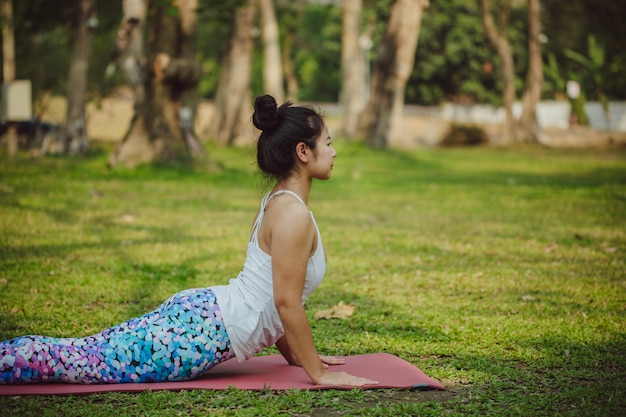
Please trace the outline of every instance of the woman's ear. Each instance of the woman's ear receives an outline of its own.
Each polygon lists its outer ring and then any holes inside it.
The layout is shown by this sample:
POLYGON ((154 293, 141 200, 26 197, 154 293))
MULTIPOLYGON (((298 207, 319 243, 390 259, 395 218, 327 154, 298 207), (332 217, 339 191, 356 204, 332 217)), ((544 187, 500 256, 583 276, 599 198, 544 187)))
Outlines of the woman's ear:
POLYGON ((311 150, 308 147, 304 142, 299 142, 296 146, 295 150, 296 154, 296 155, 300 161, 304 163, 308 162, 308 158, 309 158, 311 150))

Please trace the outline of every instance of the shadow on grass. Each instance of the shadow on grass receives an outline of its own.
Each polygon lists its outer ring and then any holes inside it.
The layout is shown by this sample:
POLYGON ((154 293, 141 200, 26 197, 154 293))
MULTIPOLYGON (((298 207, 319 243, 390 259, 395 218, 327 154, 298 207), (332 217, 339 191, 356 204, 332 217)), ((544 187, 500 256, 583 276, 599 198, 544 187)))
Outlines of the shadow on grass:
POLYGON ((513 345, 541 350, 540 358, 533 360, 509 358, 496 355, 485 355, 460 353, 438 361, 442 366, 451 367, 457 370, 458 374, 477 375, 467 380, 468 385, 474 387, 472 394, 478 402, 489 401, 505 410, 509 404, 523 404, 530 409, 542 410, 555 413, 566 412, 573 412, 579 415, 620 415, 626 407, 626 360, 623 353, 626 348, 626 341, 623 336, 617 336, 602 342, 585 342, 573 343, 565 337, 538 337, 518 338, 508 341, 513 345))
MULTIPOLYGON (((332 354, 347 354, 346 352, 334 351, 348 339, 348 346, 361 346, 348 354, 359 354, 386 351, 412 362, 437 379, 437 375, 452 375, 451 379, 439 379, 454 392, 459 391, 458 399, 484 412, 504 411, 518 403, 527 409, 555 412, 574 411, 586 416, 589 411, 596 415, 618 415, 626 406, 626 358, 623 354, 626 350, 626 334, 604 333, 600 340, 593 341, 588 338, 571 338, 567 333, 550 335, 550 330, 542 327, 535 333, 514 336, 508 333, 506 339, 488 337, 493 346, 487 348, 479 336, 464 336, 461 343, 456 335, 447 336, 435 318, 429 323, 419 322, 414 325, 409 319, 394 317, 395 312, 404 310, 379 296, 366 296, 349 290, 339 291, 320 291, 324 302, 332 305, 342 299, 357 304, 355 315, 344 321, 313 321, 314 334, 325 336, 320 341, 323 348, 330 349, 332 354), (459 350, 443 355, 436 353, 437 346, 460 346, 459 350), (368 305, 367 310, 377 312, 360 318, 358 313, 360 305, 368 305), (475 349, 468 345, 467 337, 477 337, 475 349), (365 341, 371 338, 377 342, 374 348, 365 341), (471 391, 470 398, 462 398, 467 390, 471 391), (426 345, 436 351, 423 351, 426 345)), ((498 326, 498 315, 492 301, 485 300, 480 307, 463 313, 469 316, 493 317, 491 326, 498 326)), ((439 310, 438 314, 458 317, 459 311, 452 311, 439 310)), ((565 304, 561 308, 577 308, 576 304, 565 304)), ((456 305, 456 301, 451 299, 451 305, 456 305)), ((563 304, 559 299, 553 302, 563 304)), ((444 401, 435 397, 434 401, 444 401)))
MULTIPOLYGON (((150 244, 157 244, 163 242, 162 234, 169 234, 167 242, 172 243, 198 242, 204 239, 195 236, 181 235, 172 236, 171 233, 172 228, 165 228, 151 227, 151 237, 117 239, 113 238, 105 239, 101 239, 95 242, 76 241, 75 243, 67 243, 15 246, 6 246, 2 248, 5 265, 7 267, 14 265, 22 261, 33 260, 48 258, 61 258, 70 257, 74 253, 86 250, 107 250, 117 254, 119 259, 125 259, 131 263, 131 259, 126 256, 126 252, 124 248, 134 246, 150 244)), ((142 227, 141 230, 147 230, 142 227)))
MULTIPOLYGON (((478 168, 461 172, 451 172, 442 167, 418 165, 410 169, 403 167, 395 169, 393 175, 364 170, 363 176, 370 178, 365 184, 351 178, 339 179, 335 180, 338 189, 346 188, 360 188, 376 190, 383 189, 402 191, 418 190, 425 186, 440 186, 477 187, 539 187, 565 191, 588 188, 626 185, 626 170, 618 167, 607 167, 575 172, 569 169, 558 172, 530 172, 506 170, 494 170, 482 171, 478 168)), ((626 199, 626 194, 615 194, 617 198, 626 199)))

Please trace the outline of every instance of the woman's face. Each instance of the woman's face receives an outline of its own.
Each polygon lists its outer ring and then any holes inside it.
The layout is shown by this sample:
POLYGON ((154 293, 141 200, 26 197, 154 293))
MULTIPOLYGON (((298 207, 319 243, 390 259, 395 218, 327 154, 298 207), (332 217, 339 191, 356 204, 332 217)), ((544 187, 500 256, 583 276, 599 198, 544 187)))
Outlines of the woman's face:
POLYGON ((318 179, 330 179, 334 163, 334 158, 338 155, 333 147, 331 139, 327 126, 324 126, 321 135, 317 138, 316 147, 313 153, 313 157, 309 164, 309 167, 312 177, 318 179))

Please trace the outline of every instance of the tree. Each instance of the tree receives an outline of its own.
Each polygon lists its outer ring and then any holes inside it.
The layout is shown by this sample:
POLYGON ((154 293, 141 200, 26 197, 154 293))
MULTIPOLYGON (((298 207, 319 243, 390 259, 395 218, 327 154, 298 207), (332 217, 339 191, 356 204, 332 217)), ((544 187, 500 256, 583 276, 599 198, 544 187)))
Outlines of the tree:
POLYGON ((107 75, 111 77, 117 66, 121 71, 125 81, 133 90, 135 94, 135 112, 139 112, 145 100, 145 64, 146 60, 144 48, 144 34, 146 19, 147 0, 123 0, 123 17, 119 28, 116 34, 115 43, 111 56, 112 62, 107 69, 107 75))
POLYGON ((365 64, 362 49, 359 43, 360 31, 360 25, 362 9, 362 0, 343 0, 343 9, 342 48, 341 62, 342 72, 342 88, 340 98, 340 102, 342 109, 342 133, 348 138, 353 138, 357 135, 358 127, 358 119, 364 106, 364 84, 365 64))
POLYGON ((223 61, 220 79, 216 93, 214 114, 207 134, 222 144, 233 144, 243 132, 251 113, 251 98, 250 85, 252 61, 252 54, 254 43, 254 20, 256 5, 255 0, 248 0, 244 5, 237 8, 235 14, 230 42, 230 48, 223 61))
POLYGON ((503 100, 506 116, 504 133, 502 137, 503 142, 508 142, 512 140, 516 137, 515 126, 515 122, 513 114, 513 104, 515 100, 515 77, 513 51, 506 36, 506 32, 511 6, 510 0, 504 0, 499 3, 498 12, 499 24, 497 29, 491 13, 491 7, 488 0, 478 0, 481 11, 481 15, 486 37, 495 49, 501 61, 500 66, 501 76, 503 83, 503 100))
POLYGON ((522 113, 519 120, 515 120, 512 109, 515 98, 515 77, 513 51, 506 34, 512 4, 511 0, 502 0, 498 2, 498 8, 499 24, 497 29, 491 14, 491 8, 488 0, 479 0, 485 35, 497 52, 501 60, 501 73, 504 86, 503 99, 506 115, 505 130, 500 141, 507 143, 513 141, 537 141, 539 134, 539 126, 536 119, 536 107, 541 98, 541 94, 544 80, 541 46, 541 13, 539 0, 528 0, 528 53, 529 61, 524 92, 522 98, 522 113))
POLYGON ((110 156, 109 161, 110 166, 124 166, 133 167, 139 164, 157 161, 168 163, 183 157, 196 157, 203 154, 203 150, 196 138, 193 130, 196 105, 196 89, 201 70, 195 59, 195 41, 197 0, 179 0, 170 4, 159 0, 149 0, 148 7, 149 18, 145 87, 145 100, 134 116, 126 136, 110 156))
POLYGON ((412 70, 418 40, 419 30, 424 9, 428 6, 428 0, 396 0, 393 6, 384 37, 378 48, 372 74, 370 98, 360 121, 361 130, 365 132, 367 144, 374 148, 386 148, 388 138, 392 132, 399 128, 403 112, 405 87, 412 70))
POLYGON ((529 21, 528 46, 529 66, 522 101, 522 113, 519 122, 520 138, 525 141, 538 141, 539 135, 539 126, 537 122, 536 111, 537 104, 540 100, 544 79, 542 54, 541 49, 541 31, 540 0, 528 0, 528 23, 529 21))
POLYGON ((280 103, 284 100, 283 75, 281 57, 278 25, 274 5, 272 0, 259 0, 262 27, 261 31, 263 39, 263 76, 264 92, 275 97, 276 101, 280 103))
MULTIPOLYGON (((230 43, 235 13, 238 7, 244 4, 248 0, 202 0, 199 4, 198 14, 199 24, 197 30, 197 45, 196 56, 202 67, 202 76, 198 86, 198 96, 203 99, 214 99, 217 91, 224 59, 230 49, 230 43)), ((204 138, 206 134, 204 130, 200 135, 204 138)))
POLYGON ((67 101, 67 113, 64 130, 64 147, 72 155, 83 155, 87 153, 89 148, 89 141, 87 133, 85 112, 87 88, 88 65, 93 35, 93 31, 97 25, 95 0, 76 0, 77 14, 77 29, 69 71, 67 101))
MULTIPOLYGON (((5 84, 12 82, 15 78, 15 51, 13 25, 13 15, 12 0, 2 0, 2 33, 3 43, 2 47, 3 57, 3 80, 5 84)), ((16 156, 18 148, 17 127, 14 123, 8 123, 7 136, 7 151, 9 156, 16 156)))
POLYGON ((294 45, 296 41, 296 35, 301 23, 306 10, 306 4, 302 2, 289 3, 289 7, 283 7, 283 13, 279 17, 283 35, 282 44, 282 61, 287 89, 287 98, 291 100, 296 100, 298 96, 298 92, 300 87, 293 60, 294 45))

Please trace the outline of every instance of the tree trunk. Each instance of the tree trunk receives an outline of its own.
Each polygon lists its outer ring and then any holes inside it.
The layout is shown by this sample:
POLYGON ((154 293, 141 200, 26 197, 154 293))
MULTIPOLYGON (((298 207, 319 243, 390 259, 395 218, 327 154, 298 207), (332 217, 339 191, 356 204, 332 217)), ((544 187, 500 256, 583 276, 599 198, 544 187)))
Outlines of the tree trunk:
POLYGON ((135 114, 138 113, 145 100, 145 69, 146 61, 143 38, 144 34, 146 19, 147 0, 123 0, 123 17, 119 28, 116 35, 115 44, 111 56, 113 63, 107 70, 107 74, 111 73, 117 65, 121 71, 125 80, 133 90, 135 98, 135 114))
POLYGON ((514 69, 514 62, 512 49, 506 37, 506 29, 510 7, 510 4, 506 5, 499 10, 500 24, 497 30, 491 12, 491 8, 487 0, 478 0, 481 9, 482 21, 486 36, 489 41, 496 50, 501 60, 501 70, 503 85, 503 100, 506 114, 505 131, 502 138, 502 142, 507 143, 516 138, 515 123, 513 112, 513 104, 515 100, 514 69))
POLYGON ((76 0, 76 4, 78 13, 76 38, 75 38, 69 73, 67 102, 68 102, 66 121, 64 131, 65 138, 64 143, 70 155, 85 155, 90 147, 86 129, 86 120, 85 113, 88 69, 88 64, 94 29, 96 25, 96 17, 95 0, 76 0))
POLYGON ((263 65, 263 77, 264 93, 272 95, 278 103, 282 103, 284 99, 283 76, 280 47, 278 25, 275 12, 274 5, 272 0, 259 0, 262 27, 263 47, 264 56, 263 65))
POLYGON ((391 134, 400 130, 404 101, 404 95, 406 83, 413 68, 416 49, 423 11, 428 5, 428 0, 396 0, 392 8, 391 14, 383 40, 378 49, 372 74, 370 99, 360 121, 361 129, 365 132, 367 144, 374 148, 382 148, 386 147, 391 134))
POLYGON ((202 73, 201 66, 196 60, 196 38, 197 18, 198 0, 179 0, 179 8, 178 51, 180 70, 188 74, 183 77, 186 80, 193 80, 193 82, 188 84, 184 87, 180 86, 180 82, 176 82, 175 86, 180 92, 178 111, 178 117, 179 124, 188 155, 192 157, 202 157, 206 156, 205 150, 198 140, 195 131, 195 117, 198 103, 197 86, 202 73), (186 65, 191 62, 191 66, 186 65))
POLYGON ((292 31, 285 35, 285 42, 282 51, 282 61, 287 87, 287 98, 290 100, 296 100, 298 95, 299 88, 299 84, 294 67, 292 59, 292 53, 295 40, 295 35, 292 31))
POLYGON ((109 165, 114 166, 121 165, 131 167, 144 163, 158 161, 167 163, 186 156, 194 157, 203 154, 202 148, 196 138, 193 128, 193 119, 196 107, 196 89, 201 70, 194 57, 197 8, 197 0, 179 0, 171 4, 156 0, 149 0, 148 54, 146 76, 144 84, 145 99, 132 120, 129 130, 122 142, 109 157, 109 165), (172 13, 171 7, 177 7, 176 13, 172 13))
POLYGON ((363 52, 359 43, 361 14, 362 10, 362 0, 343 0, 343 9, 342 48, 342 87, 340 99, 340 103, 342 108, 342 133, 347 139, 352 139, 358 134, 358 119, 363 109, 364 105, 363 98, 364 98, 363 89, 364 85, 365 65, 363 58, 363 52))
POLYGON ((529 67, 526 80, 525 90, 522 99, 522 112, 519 123, 519 132, 522 140, 534 142, 539 141, 539 127, 536 116, 536 110, 537 104, 540 100, 544 77, 543 74, 543 63, 541 51, 540 35, 541 29, 540 4, 540 0, 528 0, 529 38, 528 50, 529 54, 529 67))
POLYGON ((254 20, 256 4, 254 0, 250 0, 236 10, 229 50, 224 59, 215 99, 215 112, 209 127, 208 136, 217 139, 219 143, 226 145, 232 145, 243 132, 251 114, 251 98, 250 85, 252 61, 252 55, 254 43, 254 20))
POLYGON ((296 12, 294 20, 289 23, 282 26, 282 28, 285 32, 284 40, 282 50, 282 62, 287 88, 287 98, 290 100, 297 100, 299 88, 300 88, 292 58, 293 54, 293 48, 295 43, 297 30, 301 23, 306 11, 306 3, 302 2, 296 2, 291 7, 295 8, 296 12))
MULTIPOLYGON (((15 50, 14 37, 12 0, 2 0, 2 35, 3 43, 2 47, 3 57, 3 82, 7 84, 15 80, 15 50)), ((17 154, 18 148, 17 127, 15 123, 9 122, 7 130, 7 153, 11 158, 17 154)))

